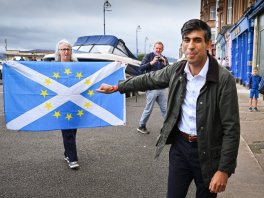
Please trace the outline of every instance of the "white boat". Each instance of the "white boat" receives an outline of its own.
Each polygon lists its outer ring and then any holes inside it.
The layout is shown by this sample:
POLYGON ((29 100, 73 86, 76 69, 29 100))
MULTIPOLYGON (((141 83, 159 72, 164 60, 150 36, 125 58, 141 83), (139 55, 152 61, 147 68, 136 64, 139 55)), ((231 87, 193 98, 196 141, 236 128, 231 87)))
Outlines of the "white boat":
MULTIPOLYGON (((135 76, 140 74, 139 67, 141 62, 136 58, 126 46, 123 40, 111 35, 94 35, 92 36, 85 36, 79 37, 73 46, 73 50, 78 61, 83 62, 114 61, 118 61, 123 63, 127 66, 125 71, 127 75, 135 76)), ((42 59, 45 61, 54 61, 54 54, 48 54, 42 59)))

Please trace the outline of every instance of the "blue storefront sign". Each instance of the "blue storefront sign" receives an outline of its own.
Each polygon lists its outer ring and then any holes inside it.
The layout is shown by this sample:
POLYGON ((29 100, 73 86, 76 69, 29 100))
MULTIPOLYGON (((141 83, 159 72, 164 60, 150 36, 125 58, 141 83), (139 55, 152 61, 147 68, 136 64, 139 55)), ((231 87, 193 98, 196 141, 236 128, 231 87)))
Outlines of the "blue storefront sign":
POLYGON ((243 84, 247 85, 249 81, 249 76, 251 75, 253 58, 253 50, 254 30, 254 22, 256 15, 263 14, 264 6, 264 0, 259 0, 250 7, 246 11, 243 16, 230 30, 232 41, 232 59, 231 63, 232 63, 231 67, 234 77, 243 84))
POLYGON ((234 76, 240 83, 244 85, 248 84, 249 78, 252 69, 252 65, 253 43, 253 21, 246 16, 245 17, 241 19, 239 23, 234 26, 230 31, 232 40, 232 66, 231 68, 234 76))

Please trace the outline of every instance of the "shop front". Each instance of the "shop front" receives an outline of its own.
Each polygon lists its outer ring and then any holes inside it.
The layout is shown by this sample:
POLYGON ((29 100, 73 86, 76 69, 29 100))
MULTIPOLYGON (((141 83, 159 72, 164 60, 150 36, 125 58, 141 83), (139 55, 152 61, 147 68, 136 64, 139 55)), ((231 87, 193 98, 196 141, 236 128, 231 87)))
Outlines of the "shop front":
POLYGON ((231 69, 234 76, 239 83, 244 85, 248 84, 250 73, 251 75, 252 67, 253 42, 254 23, 254 21, 245 16, 236 24, 230 30, 232 42, 232 48, 231 69))

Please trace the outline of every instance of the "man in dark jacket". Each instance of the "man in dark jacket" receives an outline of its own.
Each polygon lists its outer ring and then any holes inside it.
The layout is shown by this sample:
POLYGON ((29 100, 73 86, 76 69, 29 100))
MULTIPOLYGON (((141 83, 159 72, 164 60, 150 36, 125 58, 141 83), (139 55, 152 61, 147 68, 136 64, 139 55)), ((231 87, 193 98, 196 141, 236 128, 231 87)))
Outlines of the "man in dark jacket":
MULTIPOLYGON (((147 122, 153 109, 155 102, 157 102, 160 108, 161 114, 162 112, 162 117, 165 118, 167 106, 167 98, 165 89, 158 89, 156 90, 147 90, 146 93, 146 105, 143 112, 139 122, 139 126, 137 129, 137 131, 144 134, 148 134, 149 132, 146 127, 147 122)), ((142 62, 139 69, 140 69, 142 73, 147 73, 153 71, 157 71, 167 66, 168 62, 167 58, 163 55, 162 56, 163 49, 164 51, 164 46, 162 42, 159 41, 154 44, 154 48, 152 53, 146 54, 142 61, 142 62)))
POLYGON ((223 192, 226 188, 228 177, 235 172, 239 144, 240 132, 240 128, 238 100, 235 81, 229 71, 219 65, 214 57, 208 54, 211 44, 211 28, 204 22, 197 19, 193 19, 186 22, 181 29, 182 39, 182 49, 187 59, 158 71, 135 77, 119 83, 117 87, 104 84, 98 89, 99 92, 110 93, 117 91, 122 93, 134 90, 138 90, 159 89, 169 87, 168 104, 167 114, 156 145, 156 156, 157 158, 166 144, 171 144, 169 156, 169 164, 168 187, 167 198, 182 198, 186 196, 191 181, 194 180, 197 188, 196 197, 201 198, 216 197, 218 192, 223 192))

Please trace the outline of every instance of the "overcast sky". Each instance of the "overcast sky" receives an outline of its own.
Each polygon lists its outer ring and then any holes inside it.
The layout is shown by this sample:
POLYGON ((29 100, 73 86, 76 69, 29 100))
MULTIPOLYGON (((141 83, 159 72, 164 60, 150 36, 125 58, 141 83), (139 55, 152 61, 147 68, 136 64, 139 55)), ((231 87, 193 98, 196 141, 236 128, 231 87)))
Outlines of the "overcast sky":
MULTIPOLYGON (((74 43, 78 36, 103 34, 103 5, 105 0, 0 0, 0 52, 5 52, 5 39, 7 39, 7 49, 29 50, 36 49, 54 49, 57 42, 64 38, 74 43)), ((165 46, 163 54, 169 57, 178 58, 178 51, 181 40, 180 30, 184 22, 193 18, 200 18, 200 0, 109 0, 112 6, 110 11, 106 12, 106 34, 114 35, 124 40, 128 48, 134 53, 136 52, 136 29, 139 24, 142 28, 138 34, 138 44, 139 52, 145 52, 145 37, 147 37, 146 48, 146 52, 152 51, 154 42, 159 40, 163 42, 165 46)))

